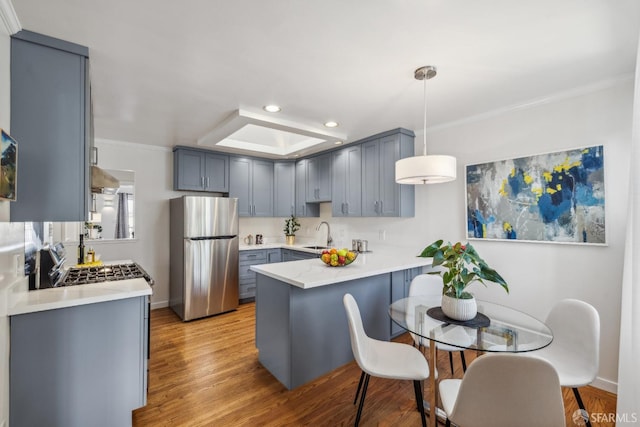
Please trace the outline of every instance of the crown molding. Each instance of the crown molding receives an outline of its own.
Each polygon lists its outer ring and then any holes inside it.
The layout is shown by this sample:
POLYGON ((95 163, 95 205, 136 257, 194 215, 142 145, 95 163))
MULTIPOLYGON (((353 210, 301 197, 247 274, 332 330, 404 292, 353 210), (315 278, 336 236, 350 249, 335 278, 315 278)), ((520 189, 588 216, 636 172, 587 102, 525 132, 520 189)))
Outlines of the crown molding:
POLYGON ((11 4, 11 0, 0 0, 0 16, 9 35, 13 35, 23 29, 19 21, 19 20, 12 3, 11 4))
POLYGON ((506 114, 507 113, 536 107, 576 97, 611 88, 629 81, 634 81, 634 73, 628 73, 588 85, 583 86, 560 92, 521 103, 516 104, 474 115, 432 126, 427 128, 427 133, 435 132, 446 129, 470 123, 481 121, 506 114))
POLYGON ((148 144, 138 143, 116 140, 100 138, 96 138, 93 140, 97 143, 109 146, 125 148, 135 148, 143 150, 157 151, 168 152, 172 152, 174 148, 170 147, 160 146, 148 144))

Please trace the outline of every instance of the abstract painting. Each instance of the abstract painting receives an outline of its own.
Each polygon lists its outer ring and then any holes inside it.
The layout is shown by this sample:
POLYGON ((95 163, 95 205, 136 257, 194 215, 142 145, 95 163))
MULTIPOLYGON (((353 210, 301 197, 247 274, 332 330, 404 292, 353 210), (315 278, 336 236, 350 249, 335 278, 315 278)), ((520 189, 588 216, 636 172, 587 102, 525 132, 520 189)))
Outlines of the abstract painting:
POLYGON ((467 237, 471 239, 497 239, 525 241, 600 244, 606 244, 605 216, 604 153, 601 145, 533 156, 466 166, 467 237))
POLYGON ((0 199, 16 201, 16 196, 17 161, 17 142, 8 134, 4 130, 0 129, 1 134, 0 147, 0 199))

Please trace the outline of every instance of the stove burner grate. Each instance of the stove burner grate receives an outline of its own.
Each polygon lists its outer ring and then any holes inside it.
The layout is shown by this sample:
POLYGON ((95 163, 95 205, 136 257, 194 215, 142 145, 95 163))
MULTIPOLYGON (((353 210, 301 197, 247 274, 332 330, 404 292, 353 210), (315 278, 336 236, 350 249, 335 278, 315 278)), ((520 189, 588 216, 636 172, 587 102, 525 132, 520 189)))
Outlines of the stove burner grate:
POLYGON ((153 282, 149 275, 136 263, 129 263, 127 264, 121 264, 107 265, 96 267, 73 267, 68 270, 62 284, 66 286, 122 280, 139 278, 143 278, 152 284, 153 282))

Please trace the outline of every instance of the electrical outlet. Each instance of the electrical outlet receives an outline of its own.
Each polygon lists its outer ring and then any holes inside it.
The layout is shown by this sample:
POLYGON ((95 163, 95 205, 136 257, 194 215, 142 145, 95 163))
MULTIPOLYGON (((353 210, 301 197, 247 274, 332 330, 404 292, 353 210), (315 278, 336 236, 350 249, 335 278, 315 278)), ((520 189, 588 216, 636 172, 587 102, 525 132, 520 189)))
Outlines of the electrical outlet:
POLYGON ((379 230, 379 240, 383 240, 382 241, 386 240, 386 231, 384 230, 379 230))

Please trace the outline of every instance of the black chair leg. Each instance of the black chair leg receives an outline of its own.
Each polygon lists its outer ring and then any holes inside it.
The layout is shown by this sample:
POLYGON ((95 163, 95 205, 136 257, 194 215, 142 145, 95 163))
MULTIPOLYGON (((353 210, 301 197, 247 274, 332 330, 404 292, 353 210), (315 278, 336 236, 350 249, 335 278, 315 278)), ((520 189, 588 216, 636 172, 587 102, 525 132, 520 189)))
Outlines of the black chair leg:
POLYGON ((451 427, 451 423, 449 419, 447 418, 445 422, 445 427, 451 427))
MULTIPOLYGON (((586 410, 578 390, 576 387, 572 388, 575 397, 580 409, 586 413, 588 414, 586 410)), ((585 420, 585 424, 587 427, 591 427, 589 416, 587 416, 585 420)))
POLYGON ((453 352, 449 351, 449 357, 451 373, 453 376, 454 372, 453 361, 452 353, 453 352))
POLYGON ((362 371, 357 388, 357 389, 353 404, 355 405, 357 401, 362 385, 365 376, 365 372, 363 371, 362 371))
POLYGON ((360 419, 367 390, 370 377, 370 375, 369 374, 365 374, 364 384, 363 388, 360 402, 354 426, 357 427, 359 424, 360 419))
POLYGON ((426 427, 426 421, 424 407, 423 396, 422 391, 421 382, 417 380, 413 380, 414 385, 415 395, 418 408, 418 410, 421 414, 422 426, 426 427))
POLYGON ((465 351, 460 351, 460 355, 463 369, 463 373, 466 372, 466 367, 467 369, 466 362, 464 352, 465 351))

